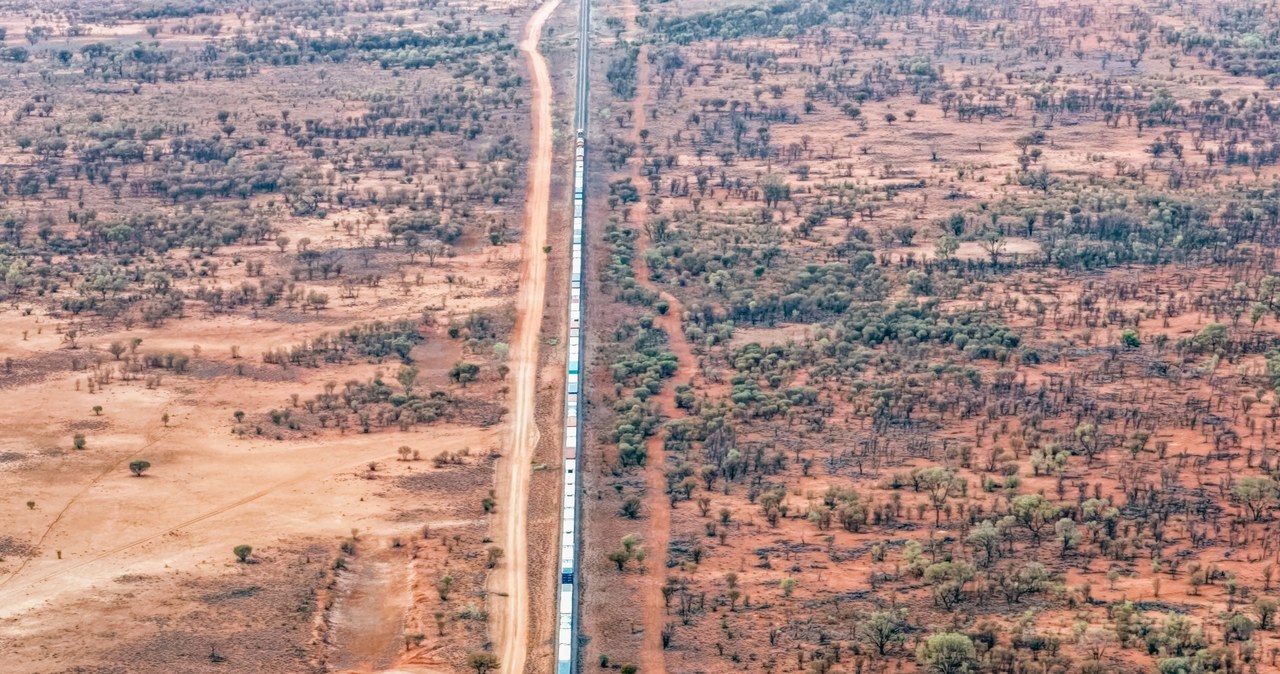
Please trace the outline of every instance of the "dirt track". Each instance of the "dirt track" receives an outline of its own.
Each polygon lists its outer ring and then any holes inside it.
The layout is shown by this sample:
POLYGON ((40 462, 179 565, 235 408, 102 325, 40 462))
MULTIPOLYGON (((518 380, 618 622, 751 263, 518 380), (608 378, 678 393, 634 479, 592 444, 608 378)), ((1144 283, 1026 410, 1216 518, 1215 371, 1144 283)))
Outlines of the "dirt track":
POLYGON ((514 376, 510 444, 505 453, 498 477, 498 492, 503 513, 501 538, 505 555, 502 571, 494 576, 494 590, 506 600, 493 602, 494 622, 502 673, 519 674, 524 671, 528 648, 529 612, 527 559, 527 518, 531 459, 538 440, 535 412, 538 353, 544 305, 547 256, 543 251, 547 238, 550 184, 552 170, 551 83, 547 65, 538 48, 544 22, 558 5, 560 0, 548 0, 535 12, 527 26, 520 48, 528 59, 533 89, 531 150, 523 236, 523 251, 511 369, 514 376))
MULTIPOLYGON (((667 502, 666 488, 664 439, 661 434, 654 434, 646 444, 648 460, 645 471, 646 489, 646 507, 650 520, 645 542, 646 547, 655 554, 656 564, 647 570, 641 588, 642 621, 643 633, 639 658, 640 670, 652 674, 666 674, 666 669, 661 636, 666 616, 662 587, 666 578, 666 561, 670 535, 670 508, 667 502)), ((643 140, 641 134, 646 119, 645 106, 650 99, 648 45, 642 45, 637 60, 637 93, 631 104, 633 125, 630 141, 640 146, 643 140)), ((672 311, 657 318, 656 322, 669 336, 669 345, 678 357, 681 376, 691 376, 696 370, 696 360, 685 338, 678 318, 683 311, 672 311)), ((649 277, 649 272, 643 261, 643 252, 651 242, 643 239, 632 261, 637 280, 651 290, 660 291, 649 277)), ((627 24, 631 30, 639 32, 636 2, 627 2, 623 8, 627 24)), ((667 385, 658 398, 664 410, 676 410, 673 388, 667 385)), ((634 184, 642 184, 641 160, 631 161, 630 176, 634 184)), ((665 292, 661 294, 676 307, 680 308, 679 302, 665 292)))

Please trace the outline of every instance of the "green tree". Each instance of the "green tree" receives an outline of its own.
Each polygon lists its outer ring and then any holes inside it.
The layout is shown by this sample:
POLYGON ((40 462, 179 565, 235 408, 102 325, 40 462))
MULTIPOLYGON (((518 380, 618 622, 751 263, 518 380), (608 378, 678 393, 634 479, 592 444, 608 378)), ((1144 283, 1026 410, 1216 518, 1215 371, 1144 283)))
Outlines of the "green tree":
POLYGON ((412 389, 418 377, 419 371, 417 367, 410 366, 408 367, 403 367, 397 372, 396 377, 397 381, 403 386, 406 395, 411 395, 412 389))
POLYGON ((624 549, 618 549, 608 555, 608 559, 616 564, 620 572, 625 571, 626 564, 632 558, 632 554, 628 551, 624 549))
POLYGON ((1080 422, 1074 430, 1074 434, 1086 456, 1089 464, 1091 464, 1095 458, 1104 448, 1104 444, 1103 437, 1099 430, 1094 424, 1086 422, 1080 422))
POLYGON ((964 594, 964 586, 975 577, 976 573, 972 565, 962 561, 953 562, 945 561, 929 565, 925 570, 924 575, 925 582, 934 587, 934 597, 936 602, 940 604, 947 610, 951 610, 963 600, 964 594))
POLYGON ((789 200, 791 196, 790 186, 786 182, 784 177, 776 173, 770 173, 764 179, 762 185, 763 197, 767 207, 774 207, 783 201, 789 200))
POLYGON ((992 230, 984 233, 978 242, 981 248, 987 253, 990 258, 992 265, 998 265, 1000 256, 1003 255, 1007 245, 1004 235, 996 231, 992 230))
POLYGON ((995 557, 999 552, 999 544, 1003 536, 995 525, 989 520, 985 520, 971 529, 965 540, 968 546, 982 551, 984 554, 981 566, 985 567, 990 565, 995 557))
POLYGON ((1246 616, 1237 612, 1228 619, 1224 635, 1227 642, 1236 641, 1248 641, 1252 636, 1257 626, 1246 616))
POLYGON ((930 636, 917 650, 916 657, 918 664, 933 674, 966 674, 977 670, 979 665, 974 644, 969 637, 958 633, 941 633, 930 636))
POLYGON ((1049 573, 1044 566, 1036 562, 1031 562, 1015 571, 1005 567, 993 575, 994 584, 1005 597, 1008 604, 1018 603, 1024 595, 1042 591, 1048 584, 1050 577, 1049 573))
POLYGON ((901 615, 893 612, 881 611, 875 611, 868 618, 857 624, 858 632, 866 642, 876 649, 877 655, 884 656, 895 646, 902 643, 904 636, 904 622, 901 615))
POLYGON ((1232 490, 1233 494, 1250 515, 1254 521, 1261 520, 1263 516, 1275 503, 1277 496, 1277 485, 1271 478, 1255 476, 1245 476, 1236 481, 1232 490))
POLYGON ((1157 662, 1157 671, 1161 674, 1191 674, 1193 670, 1192 659, 1185 657, 1163 658, 1157 662))
POLYGON ((1017 522, 1029 530, 1037 544, 1040 542, 1041 532, 1046 525, 1058 516, 1060 509, 1041 494, 1026 494, 1015 497, 1011 503, 1011 512, 1017 522))
POLYGON ((243 545, 238 545, 233 548, 233 553, 241 563, 245 563, 254 550, 250 545, 242 544, 243 545))
POLYGON ((147 460, 134 460, 129 464, 129 468, 135 477, 141 477, 145 471, 149 469, 151 465, 147 460))
POLYGON ((480 369, 478 365, 464 361, 460 361, 448 372, 451 379, 465 387, 467 383, 475 380, 478 375, 480 369))
POLYGON ((1275 599, 1267 597, 1261 597, 1254 602, 1254 607, 1258 617, 1258 628, 1265 630, 1272 628, 1277 611, 1280 607, 1280 604, 1275 599))
POLYGON ((1074 521, 1068 518, 1061 518, 1055 525, 1055 531, 1061 544, 1060 556, 1064 556, 1071 550, 1077 547, 1081 539, 1081 534, 1074 521))
POLYGON ((1228 337, 1228 329, 1226 325, 1214 322, 1208 325, 1192 338, 1190 345, 1194 351, 1200 352, 1217 350, 1225 343, 1228 337))
POLYGON ((949 259, 955 254, 959 247, 959 243, 956 237, 950 234, 944 234, 935 241, 934 246, 935 253, 938 259, 945 261, 949 259))
POLYGON ((937 466, 922 469, 916 477, 920 490, 926 493, 935 511, 935 525, 940 524, 940 514, 948 499, 953 495, 959 492, 963 484, 950 469, 937 466))

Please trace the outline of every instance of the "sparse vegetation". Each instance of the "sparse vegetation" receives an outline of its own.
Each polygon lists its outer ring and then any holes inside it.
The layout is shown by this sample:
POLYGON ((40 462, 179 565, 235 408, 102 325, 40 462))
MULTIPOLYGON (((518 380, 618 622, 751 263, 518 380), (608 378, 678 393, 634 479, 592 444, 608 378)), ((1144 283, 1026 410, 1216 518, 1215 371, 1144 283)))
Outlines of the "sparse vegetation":
MULTIPOLYGON (((529 179, 531 77, 517 44, 535 8, 514 4, 222 0, 42 7, 24 0, 0 8, 0 70, 10 104, 0 124, 0 316, 13 335, 1 369, 6 395, 25 402, 0 418, 10 444, 0 451, 0 490, 22 495, 0 526, 24 546, 58 541, 28 558, 0 543, 7 582, 42 608, 7 615, 32 629, 28 639, 0 638, 7 663, 68 671, 113 666, 142 674, 201 666, 205 657, 226 667, 295 672, 333 662, 352 637, 342 632, 352 590, 384 556, 453 581, 453 590, 414 601, 390 647, 428 649, 445 668, 466 670, 468 654, 487 650, 486 565, 502 566, 474 517, 495 507, 492 456, 515 386, 516 305, 529 179), (64 553, 67 560, 99 559, 77 573, 85 588, 108 604, 124 602, 155 619, 125 627, 123 613, 79 612, 112 638, 61 650, 48 641, 71 624, 70 595, 54 597, 58 585, 28 584, 64 553), (192 565, 173 546, 206 546, 228 538, 255 540, 258 551, 233 547, 234 570, 192 565), (349 517, 355 507, 361 538, 325 541, 315 522, 349 517), (240 512, 266 494, 289 518, 213 517, 218 507, 240 512), (117 508, 119 498, 131 498, 128 518, 94 517, 117 508), (406 530, 437 524, 429 539, 409 542, 406 530), (142 582, 143 570, 167 566, 175 574, 142 582), (154 646, 169 629, 188 635, 164 648, 154 646), (28 497, 57 512, 21 508, 28 497), (122 486, 111 475, 139 477, 122 486)), ((549 40, 548 59, 564 46, 549 40)), ((558 243, 547 259, 560 265, 558 243)))
POLYGON ((1045 6, 1014 3, 822 2, 719 3, 639 0, 601 11, 616 36, 594 85, 613 88, 612 123, 593 128, 595 210, 601 233, 597 326, 615 387, 592 392, 600 452, 587 442, 588 543, 607 555, 590 560, 586 575, 644 597, 642 617, 587 601, 587 621, 603 633, 643 635, 587 644, 588 659, 664 661, 667 671, 1080 671, 1232 672, 1265 665, 1275 607, 1255 603, 1274 579, 1259 566, 1280 552, 1271 530, 1280 503, 1273 429, 1280 375, 1274 266, 1277 180, 1274 83, 1268 52, 1274 8, 1209 3, 1045 6), (660 569, 640 569, 613 541, 639 524, 660 569), (638 394, 629 366, 653 344, 671 365, 638 394))

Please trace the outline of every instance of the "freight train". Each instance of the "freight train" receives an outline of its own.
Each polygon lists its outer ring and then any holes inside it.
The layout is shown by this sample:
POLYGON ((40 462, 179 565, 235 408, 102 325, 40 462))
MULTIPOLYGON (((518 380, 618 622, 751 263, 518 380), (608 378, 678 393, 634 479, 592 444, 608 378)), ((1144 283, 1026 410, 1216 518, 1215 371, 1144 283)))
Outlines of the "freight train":
POLYGON ((557 674, 570 674, 575 671, 576 629, 577 608, 576 585, 578 489, 577 484, 578 449, 582 439, 582 329, 584 309, 583 297, 585 282, 583 267, 585 247, 584 225, 585 209, 585 129, 578 128, 575 149, 573 220, 572 225, 568 349, 567 353, 563 456, 560 573, 558 604, 557 649, 557 674))

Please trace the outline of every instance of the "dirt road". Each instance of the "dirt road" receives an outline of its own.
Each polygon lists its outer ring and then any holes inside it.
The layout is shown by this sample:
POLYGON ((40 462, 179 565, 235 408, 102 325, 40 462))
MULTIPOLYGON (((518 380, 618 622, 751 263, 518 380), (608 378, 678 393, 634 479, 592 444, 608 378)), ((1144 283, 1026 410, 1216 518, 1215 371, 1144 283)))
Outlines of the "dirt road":
MULTIPOLYGON (((663 434, 654 434, 646 444, 648 460, 645 470, 646 492, 645 499, 650 521, 644 545, 655 555, 657 563, 647 568, 641 589, 641 598, 643 632, 639 660, 640 670, 650 674, 666 674, 661 635, 666 616, 661 587, 665 582, 667 553, 670 535, 670 507, 667 501, 665 468, 666 464, 663 434)), ((642 43, 637 61, 637 93, 631 103, 632 132, 631 141, 639 147, 643 140, 641 133, 646 120, 645 107, 650 98, 648 48, 642 43)), ((685 338, 678 318, 683 312, 672 311, 658 318, 658 325, 669 335, 668 345, 678 357, 680 377, 691 377, 696 370, 696 360, 685 338)), ((643 249, 638 248, 633 260, 633 268, 640 283, 651 290, 660 291, 649 277, 647 268, 643 261, 643 249)), ((633 33, 639 33, 636 2, 630 1, 622 6, 626 24, 633 33)), ((672 385, 667 385, 658 398, 658 403, 667 411, 677 410, 672 385)), ((630 163, 632 183, 643 183, 641 168, 644 160, 638 157, 630 163)), ((639 244, 646 248, 653 242, 643 239, 639 244)), ((669 302, 675 299, 662 292, 669 302)))
POLYGON ((354 572, 338 575, 338 588, 342 597, 334 606, 331 618, 334 630, 333 642, 337 647, 332 658, 325 663, 330 670, 377 671, 391 665, 399 655, 405 616, 411 597, 406 576, 409 567, 406 559, 393 548, 385 546, 383 541, 368 542, 362 556, 355 563, 354 572))
POLYGON ((523 674, 528 648, 529 610, 527 559, 527 516, 531 462, 538 439, 535 415, 537 365, 545 296, 547 257, 543 251, 547 238, 550 184, 552 169, 551 83, 547 65, 538 48, 544 22, 558 5, 560 0, 548 0, 535 12, 527 26, 520 48, 528 60, 533 89, 531 154, 528 175, 520 284, 511 368, 514 378, 510 443, 504 455, 498 478, 504 560, 500 573, 494 574, 492 590, 501 598, 493 602, 495 634, 502 671, 506 674, 523 674))

